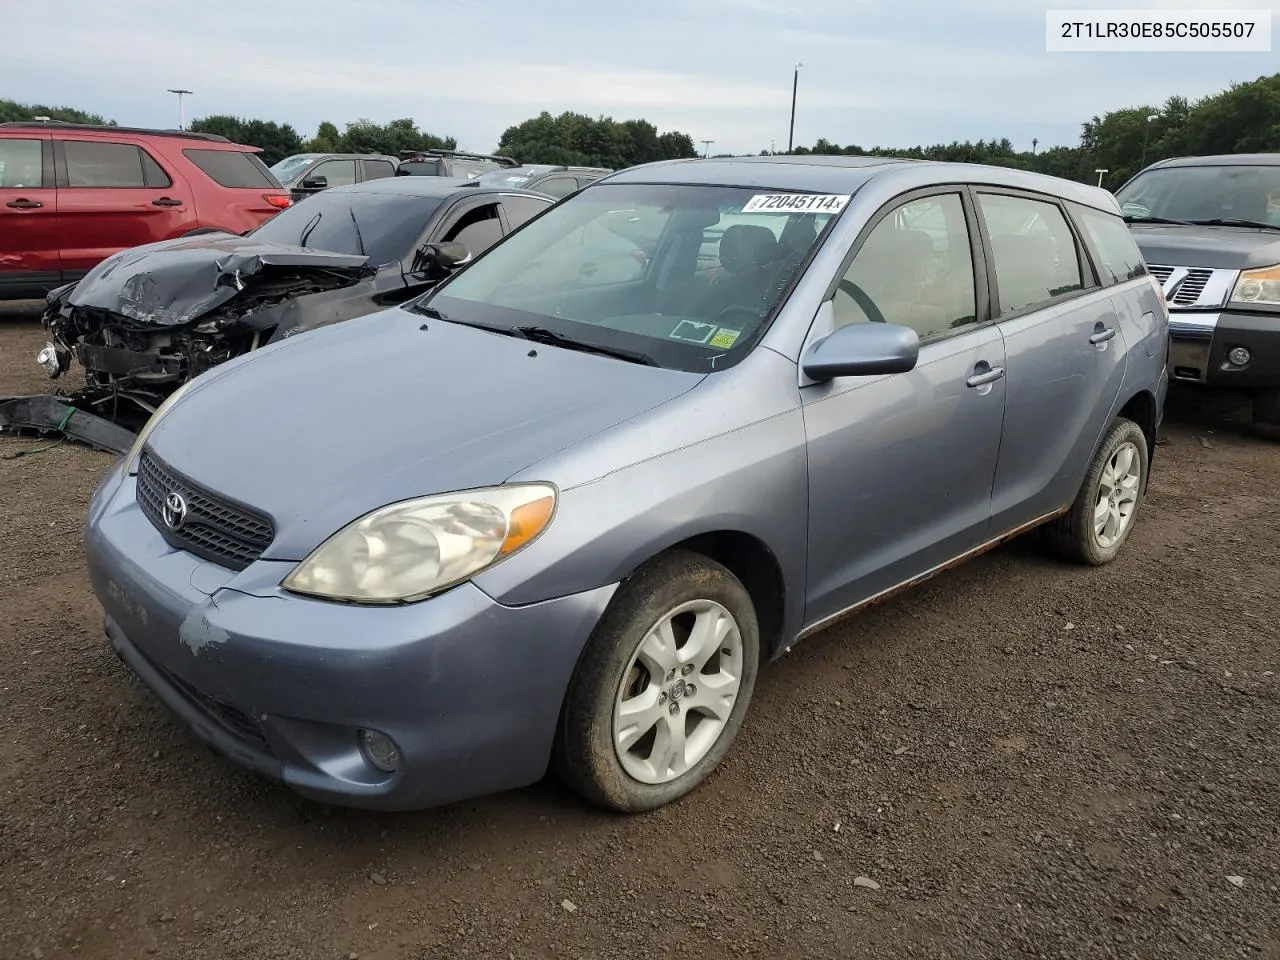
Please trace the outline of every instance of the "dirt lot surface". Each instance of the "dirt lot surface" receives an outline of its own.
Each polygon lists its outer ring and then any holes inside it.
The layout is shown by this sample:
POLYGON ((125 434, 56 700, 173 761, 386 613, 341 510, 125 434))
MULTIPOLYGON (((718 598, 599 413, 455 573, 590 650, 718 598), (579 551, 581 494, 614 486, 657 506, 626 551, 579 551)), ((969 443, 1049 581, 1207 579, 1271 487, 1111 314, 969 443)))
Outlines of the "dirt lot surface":
MULTIPOLYGON (((239 771, 202 748, 109 652, 82 563, 80 528, 88 497, 110 458, 66 444, 0 465, 0 958, 385 959, 433 958, 826 957, 1280 958, 1280 446, 1249 437, 1233 403, 1192 394, 1173 397, 1144 516, 1120 560, 1100 571, 1062 566, 1020 542, 971 563, 886 606, 826 631, 763 672, 743 735, 722 771, 687 801, 651 815, 624 819, 595 812, 551 782, 501 796, 406 816, 323 809, 239 771)), ((48 388, 31 360, 43 338, 32 313, 0 319, 0 395, 48 388)), ((0 457, 47 445, 36 441, 0 439, 0 457)))

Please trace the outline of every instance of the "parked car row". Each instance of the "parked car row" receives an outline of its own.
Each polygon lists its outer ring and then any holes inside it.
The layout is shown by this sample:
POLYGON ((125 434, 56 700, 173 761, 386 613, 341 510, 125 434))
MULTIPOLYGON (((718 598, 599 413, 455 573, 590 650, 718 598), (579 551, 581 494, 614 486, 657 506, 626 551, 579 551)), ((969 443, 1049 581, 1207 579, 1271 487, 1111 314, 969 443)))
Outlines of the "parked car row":
MULTIPOLYGON (((391 279, 398 305, 364 299, 372 312, 233 355, 176 387, 94 493, 85 533, 89 571, 113 649, 198 736, 236 762, 324 802, 383 809, 419 808, 531 783, 551 768, 582 795, 611 810, 648 811, 692 792, 727 755, 746 717, 759 667, 826 626, 1019 534, 1038 529, 1051 549, 1075 563, 1108 564, 1123 548, 1141 511, 1168 382, 1168 308, 1110 194, 1089 186, 1001 168, 854 157, 762 157, 651 164, 613 174, 541 209, 504 237, 509 203, 534 212, 535 198, 500 185, 448 186, 454 227, 406 232, 391 279), (405 279, 425 259, 459 265, 460 249, 414 243, 462 239, 476 201, 496 205, 492 216, 470 218, 496 243, 410 299, 405 279)), ((124 254, 66 297, 54 321, 117 314, 120 336, 155 336, 167 314, 201 337, 253 331, 258 305, 279 290, 285 303, 262 306, 264 325, 287 329, 286 317, 379 284, 366 270, 377 229, 366 199, 423 202, 420 177, 335 187, 290 209, 249 238, 196 238, 124 254), (331 288, 298 299, 284 275, 331 288)))

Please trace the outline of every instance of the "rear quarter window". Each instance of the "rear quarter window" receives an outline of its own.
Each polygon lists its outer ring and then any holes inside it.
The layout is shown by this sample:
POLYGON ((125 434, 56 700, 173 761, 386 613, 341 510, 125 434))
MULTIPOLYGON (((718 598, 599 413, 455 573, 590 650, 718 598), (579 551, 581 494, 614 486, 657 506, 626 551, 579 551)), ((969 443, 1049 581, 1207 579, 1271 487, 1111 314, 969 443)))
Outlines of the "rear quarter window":
POLYGON ((231 150, 215 150, 190 148, 183 151, 184 156, 210 178, 223 187, 234 188, 283 189, 275 177, 255 154, 231 150))
POLYGON ((1073 204, 1072 214, 1089 238, 1096 254, 1100 273, 1104 285, 1116 284, 1141 277, 1148 273, 1140 250, 1129 229, 1120 216, 1073 204))

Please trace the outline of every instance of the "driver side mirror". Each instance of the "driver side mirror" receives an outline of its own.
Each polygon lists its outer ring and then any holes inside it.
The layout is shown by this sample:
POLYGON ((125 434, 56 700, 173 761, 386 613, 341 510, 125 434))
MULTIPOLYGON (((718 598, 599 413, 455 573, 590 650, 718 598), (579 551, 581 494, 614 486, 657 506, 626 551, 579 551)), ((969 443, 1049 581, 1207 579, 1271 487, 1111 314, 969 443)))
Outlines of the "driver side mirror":
POLYGON ((465 244, 455 241, 424 244, 418 253, 415 262, 415 272, 425 270, 450 271, 469 263, 473 258, 473 254, 465 244))
POLYGON ((315 190, 324 189, 328 187, 327 177, 323 176, 317 176, 303 179, 300 185, 302 189, 313 189, 315 190))
POLYGON ((915 330, 906 326, 886 323, 864 322, 844 325, 811 346, 803 357, 801 365, 805 375, 815 381, 826 381, 840 377, 863 376, 908 372, 916 366, 919 350, 919 336, 915 330))

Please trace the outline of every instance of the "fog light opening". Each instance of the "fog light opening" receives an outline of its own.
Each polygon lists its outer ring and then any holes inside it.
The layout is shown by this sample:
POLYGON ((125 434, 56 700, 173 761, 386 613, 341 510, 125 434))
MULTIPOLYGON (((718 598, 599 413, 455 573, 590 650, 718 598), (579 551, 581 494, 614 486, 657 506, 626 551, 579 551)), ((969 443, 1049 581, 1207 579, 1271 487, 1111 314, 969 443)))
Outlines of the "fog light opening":
POLYGON ((359 735, 360 743, 366 757, 373 766, 386 773, 394 773, 398 771, 400 764, 400 753, 393 741, 385 735, 376 731, 361 728, 359 735))
POLYGON ((1235 347, 1228 352, 1227 359, 1232 365, 1240 367, 1246 366, 1251 361, 1251 353, 1246 347, 1235 347))

